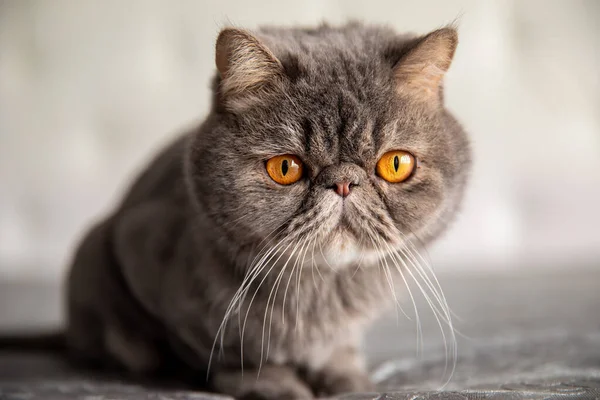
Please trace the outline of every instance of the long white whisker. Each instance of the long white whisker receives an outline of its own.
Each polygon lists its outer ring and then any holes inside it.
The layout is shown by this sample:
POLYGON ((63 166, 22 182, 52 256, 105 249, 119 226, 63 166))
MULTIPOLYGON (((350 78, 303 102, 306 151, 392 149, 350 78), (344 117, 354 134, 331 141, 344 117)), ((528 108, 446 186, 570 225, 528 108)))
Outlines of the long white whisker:
POLYGON ((363 240, 361 236, 359 243, 359 247, 361 250, 361 256, 358 263, 357 262, 357 266, 354 272, 351 277, 351 278, 355 278, 354 277, 360 268, 364 259, 365 255, 365 251, 363 247, 363 240))
MULTIPOLYGON (((433 303, 427 292, 416 277, 412 272, 410 268, 406 268, 406 264, 404 264, 407 271, 414 281, 420 290, 425 300, 426 300, 433 312, 433 314, 440 328, 443 340, 446 357, 444 372, 445 376, 447 371, 448 365, 448 356, 449 352, 448 343, 448 339, 439 316, 438 315, 437 309, 433 303)), ((451 335, 452 341, 450 342, 452 346, 451 347, 453 351, 452 355, 456 354, 456 339, 454 335, 454 332, 451 328, 451 335)), ((456 363, 456 359, 454 358, 453 370, 445 385, 449 382, 454 371, 454 367, 456 363)), ((394 252, 396 251, 392 249, 394 252)))
MULTIPOLYGON (((442 335, 446 357, 444 372, 444 376, 447 370, 448 364, 448 351, 449 353, 448 344, 448 340, 446 336, 445 330, 440 319, 437 312, 434 312, 433 314, 439 326, 442 335)), ((424 297, 428 304, 433 310, 435 307, 432 301, 413 273, 408 268, 407 271, 419 288, 424 297)))
POLYGON ((325 282, 325 280, 323 276, 320 271, 318 264, 319 263, 315 263, 314 258, 314 250, 316 246, 316 240, 313 245, 312 254, 313 266, 315 266, 318 274, 323 282, 325 282))
MULTIPOLYGON (((264 341, 266 324, 266 320, 268 313, 269 308, 269 304, 272 304, 271 315, 269 324, 267 344, 267 348, 265 360, 268 359, 269 349, 270 348, 271 330, 272 316, 274 311, 277 293, 288 264, 286 260, 286 262, 278 274, 273 284, 266 303, 265 312, 263 320, 262 334, 261 347, 261 365, 262 363, 263 357, 264 341)), ((293 253, 288 256, 288 262, 291 257, 293 253)), ((260 366, 259 369, 260 372, 260 366)))
MULTIPOLYGON (((441 296, 433 285, 428 275, 423 270, 421 266, 418 262, 413 262, 417 259, 411 259, 411 257, 407 257, 409 263, 413 266, 415 270, 423 280, 425 284, 425 286, 429 289, 441 308, 441 312, 436 305, 435 310, 443 321, 452 329, 454 329, 452 325, 451 318, 448 305, 443 296, 441 296)), ((404 254, 405 254, 403 250, 399 250, 404 254)))
POLYGON ((253 295, 247 308, 246 312, 242 326, 242 340, 241 351, 243 355, 243 338, 245 334, 245 329, 247 321, 251 307, 260 288, 267 278, 271 272, 275 267, 281 258, 292 244, 293 243, 289 243, 284 250, 279 253, 281 253, 278 258, 274 261, 272 265, 264 276, 260 282, 253 295))
MULTIPOLYGON (((218 329, 211 350, 207 370, 207 378, 209 374, 215 347, 217 342, 220 337, 221 341, 220 351, 221 353, 223 349, 224 334, 226 325, 229 318, 235 307, 241 293, 246 290, 244 286, 244 282, 246 282, 246 276, 240 286, 234 295, 227 308, 221 323, 218 329)), ((282 239, 269 251, 274 251, 283 243, 284 239, 282 239)), ((260 271, 257 264, 257 268, 253 269, 253 271, 256 270, 256 274, 253 275, 255 276, 259 275, 260 271)), ((241 355, 242 361, 241 359, 242 368, 243 370, 243 352, 242 350, 241 355)), ((248 288, 254 279, 253 277, 247 284, 248 288)), ((243 331, 242 333, 242 339, 241 337, 242 346, 243 348, 243 331)))
POLYGON ((397 324, 399 324, 399 316, 397 311, 399 309, 407 319, 412 320, 406 313, 403 309, 397 297, 395 289, 386 256, 381 246, 380 240, 376 236, 374 237, 370 234, 372 243, 376 250, 379 255, 378 260, 383 270, 395 304, 397 324))
POLYGON ((267 346, 267 350, 265 360, 268 356, 270 343, 270 336, 272 317, 274 310, 277 292, 282 278, 291 258, 297 250, 301 242, 297 242, 288 258, 282 268, 278 275, 276 280, 273 285, 268 298, 265 310, 265 314, 263 320, 263 324, 261 346, 261 356, 258 371, 259 376, 262 367, 263 361, 263 356, 264 344, 266 321, 269 305, 274 292, 275 293, 275 297, 273 297, 273 302, 269 327, 267 346))
POLYGON ((319 247, 321 255, 323 259, 329 268, 334 272, 336 272, 335 268, 332 267, 329 263, 323 252, 322 245, 322 243, 319 243, 319 247))
MULTIPOLYGON (((394 261, 395 266, 403 281, 411 299, 411 300, 415 314, 416 325, 417 329, 417 354, 422 354, 423 346, 423 339, 422 326, 415 299, 411 289, 402 270, 402 268, 398 263, 398 259, 392 258, 392 261, 394 261)), ((381 241, 388 247, 388 251, 392 250, 390 247, 385 241, 381 241)), ((393 251, 391 256, 393 257, 393 251)))
POLYGON ((314 273, 315 269, 314 252, 314 248, 316 244, 316 242, 314 239, 312 242, 312 247, 311 266, 311 271, 313 283, 316 290, 318 290, 318 289, 314 273))
POLYGON ((260 276, 262 272, 268 265, 271 260, 276 256, 279 249, 283 246, 285 239, 282 239, 262 257, 256 265, 245 278, 240 288, 232 300, 233 305, 237 304, 237 308, 236 312, 240 315, 240 310, 245 300, 245 298, 254 281, 260 276))
MULTIPOLYGON (((456 366, 458 355, 456 336, 456 330, 453 325, 449 308, 445 301, 445 297, 438 295, 430 280, 429 276, 425 272, 420 264, 412 264, 415 266, 415 270, 425 282, 426 284, 436 297, 443 311, 443 316, 440 312, 440 317, 448 326, 450 330, 451 340, 451 346, 448 352, 450 352, 453 363, 451 372, 448 379, 444 385, 446 386, 454 373, 456 366)), ((447 352, 446 363, 446 367, 443 374, 445 374, 447 370, 447 364, 448 354, 447 352)), ((431 309, 434 309, 433 305, 431 309)))
POLYGON ((287 297, 288 289, 299 260, 300 255, 301 256, 305 246, 309 239, 308 235, 302 242, 302 244, 300 250, 292 267, 292 270, 289 276, 286 287, 284 293, 283 301, 282 314, 282 324, 285 324, 285 305, 287 297))
MULTIPOLYGON (((443 298, 446 306, 450 313, 460 320, 458 317, 451 309, 448 305, 445 298, 444 293, 436 275, 430 263, 426 258, 421 255, 417 248, 407 236, 401 232, 400 233, 405 237, 405 242, 409 244, 410 248, 405 246, 406 251, 410 253, 412 257, 416 258, 414 254, 418 255, 422 262, 431 274, 435 282, 437 288, 439 292, 443 298)), ((413 236, 417 236, 413 234, 413 236)))
MULTIPOLYGON (((254 258, 250 264, 250 265, 239 288, 233 296, 224 318, 226 321, 230 312, 237 306, 236 312, 238 316, 238 324, 240 331, 240 337, 241 335, 241 316, 240 309, 246 294, 256 277, 259 276, 263 269, 262 267, 270 254, 275 254, 280 245, 286 239, 284 238, 269 249, 267 242, 254 258)), ((283 228, 282 226, 271 233, 270 235, 276 231, 283 228)))
POLYGON ((405 313, 398 300, 395 292, 395 288, 393 284, 393 279, 390 272, 388 263, 387 263, 385 255, 384 256, 382 251, 382 259, 381 264, 389 287, 394 301, 396 312, 396 324, 399 325, 399 320, 398 309, 402 310, 401 311, 407 319, 411 320, 411 318, 405 313))
POLYGON ((302 270, 305 268, 305 258, 307 253, 310 246, 311 241, 309 240, 305 248, 304 252, 302 256, 302 260, 297 274, 297 286, 295 295, 296 299, 296 309, 295 322, 294 326, 295 332, 297 332, 299 315, 300 309, 300 290, 302 270))
MULTIPOLYGON (((277 252, 280 248, 279 244, 283 244, 283 242, 288 238, 283 238, 278 244, 267 251, 260 259, 256 264, 256 265, 247 275, 252 277, 247 280, 247 283, 244 288, 240 293, 239 303, 240 307, 253 282, 260 274, 266 265, 273 259, 277 252)), ((286 248, 284 251, 288 250, 286 248)))

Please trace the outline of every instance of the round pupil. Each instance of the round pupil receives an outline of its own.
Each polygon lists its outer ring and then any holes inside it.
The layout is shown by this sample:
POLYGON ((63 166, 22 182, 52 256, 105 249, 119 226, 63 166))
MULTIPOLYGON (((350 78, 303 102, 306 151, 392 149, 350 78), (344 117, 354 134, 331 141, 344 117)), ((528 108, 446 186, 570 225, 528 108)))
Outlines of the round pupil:
POLYGON ((289 168, 288 161, 287 159, 286 159, 282 161, 282 165, 281 170, 282 168, 282 174, 285 176, 287 173, 289 168))
POLYGON ((394 167, 396 172, 398 171, 399 165, 399 157, 396 155, 394 158, 394 167))

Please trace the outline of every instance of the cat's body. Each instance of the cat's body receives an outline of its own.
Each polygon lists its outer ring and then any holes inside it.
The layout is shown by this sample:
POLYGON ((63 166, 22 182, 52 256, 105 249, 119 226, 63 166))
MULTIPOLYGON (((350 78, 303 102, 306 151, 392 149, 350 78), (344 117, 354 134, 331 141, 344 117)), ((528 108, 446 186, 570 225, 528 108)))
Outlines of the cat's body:
MULTIPOLYGON (((198 219, 186 198, 182 160, 187 136, 176 142, 157 158, 136 184, 115 214, 95 227, 81 246, 69 279, 71 298, 71 321, 74 326, 85 320, 82 327, 87 338, 93 332, 99 343, 106 339, 102 329, 89 329, 90 308, 100 313, 98 320, 115 318, 116 329, 123 323, 123 334, 138 336, 135 331, 139 329, 142 333, 136 340, 152 343, 145 338, 149 330, 168 327, 175 333, 183 324, 193 332, 190 348, 199 340, 203 353, 198 366, 207 366, 214 341, 229 302, 242 283, 243 271, 223 267, 222 256, 215 251, 214 233, 198 219), (86 315, 85 319, 78 319, 79 310, 86 315), (143 307, 143 314, 139 315, 138 305, 143 307)), ((320 364, 341 340, 348 338, 353 345, 358 337, 358 328, 379 313, 381 307, 391 300, 387 281, 378 269, 346 269, 333 273, 329 266, 323 264, 301 276, 282 275, 272 320, 270 307, 266 322, 271 322, 269 358, 281 363, 320 364), (282 300, 286 291, 285 305, 282 300)), ((244 362, 246 367, 258 366, 260 360, 264 312, 275 275, 263 284, 265 290, 258 291, 246 325, 244 362)), ((240 365, 239 321, 237 317, 229 320, 225 345, 232 348, 218 356, 218 343, 213 368, 221 364, 240 365)), ((242 265, 257 253, 241 248, 237 258, 242 265)), ((82 346, 81 351, 114 350, 101 346, 82 346)), ((318 257, 319 249, 310 248, 305 258, 318 257)), ((282 265, 288 259, 282 257, 278 264, 282 265)), ((78 343, 76 335, 69 343, 78 343)), ((265 338, 264 348, 266 356, 267 343, 265 338)), ((133 362, 128 367, 136 369, 133 362)))
POLYGON ((357 349, 364 327, 393 300, 389 284, 400 279, 400 269, 388 268, 406 255, 400 251, 410 238, 428 241, 435 237, 452 217, 462 194, 468 163, 468 149, 463 131, 443 107, 440 82, 456 47, 456 34, 450 28, 419 39, 396 36, 391 30, 352 24, 340 28, 294 29, 264 29, 255 36, 237 29, 224 30, 217 43, 217 76, 213 109, 204 124, 176 141, 151 163, 113 214, 97 224, 79 246, 69 278, 69 313, 68 344, 75 354, 90 359, 113 359, 136 373, 152 372, 172 357, 181 360, 204 381, 210 363, 210 381, 215 389, 236 396, 291 399, 372 388, 357 349), (396 149, 411 151, 422 164, 405 183, 389 184, 375 174, 375 166, 384 151, 396 149), (265 161, 281 154, 295 154, 303 161, 304 173, 298 182, 280 186, 265 171, 265 161))

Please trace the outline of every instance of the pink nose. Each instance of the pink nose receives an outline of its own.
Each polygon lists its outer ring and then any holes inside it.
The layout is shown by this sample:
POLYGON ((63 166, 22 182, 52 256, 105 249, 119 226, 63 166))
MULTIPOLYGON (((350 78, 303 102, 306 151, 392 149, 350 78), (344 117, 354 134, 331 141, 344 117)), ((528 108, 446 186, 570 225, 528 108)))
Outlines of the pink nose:
POLYGON ((341 181, 343 182, 337 182, 335 185, 335 189, 336 193, 342 197, 346 197, 349 195, 350 191, 350 182, 346 181, 341 181))

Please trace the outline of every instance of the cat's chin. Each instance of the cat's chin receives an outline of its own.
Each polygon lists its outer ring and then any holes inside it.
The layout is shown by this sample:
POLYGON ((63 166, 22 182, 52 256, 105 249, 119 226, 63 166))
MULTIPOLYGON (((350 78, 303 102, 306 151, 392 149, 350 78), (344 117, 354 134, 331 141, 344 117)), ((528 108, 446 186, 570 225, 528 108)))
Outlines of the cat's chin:
POLYGON ((323 267, 332 269, 336 271, 346 268, 372 264, 376 262, 380 255, 373 248, 366 248, 361 245, 354 235, 345 229, 339 228, 331 233, 328 238, 314 254, 314 259, 304 263, 309 267, 314 263, 319 267, 323 267))

